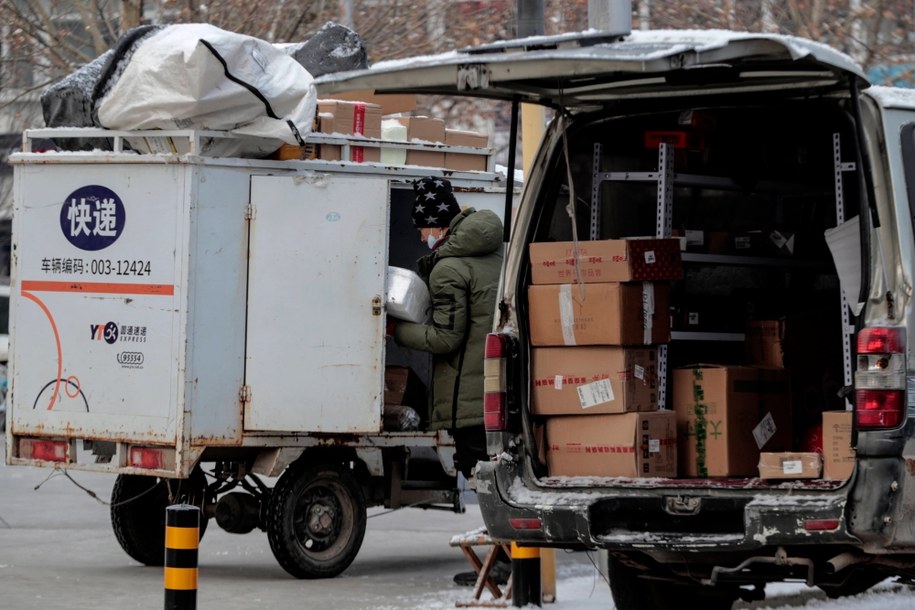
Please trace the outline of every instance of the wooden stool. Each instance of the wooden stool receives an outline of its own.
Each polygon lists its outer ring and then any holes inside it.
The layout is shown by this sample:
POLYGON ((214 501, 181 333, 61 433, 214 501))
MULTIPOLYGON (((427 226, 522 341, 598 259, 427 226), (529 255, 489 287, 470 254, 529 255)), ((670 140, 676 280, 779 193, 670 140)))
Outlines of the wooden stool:
POLYGON ((511 575, 506 583, 503 592, 492 578, 490 571, 495 563, 500 549, 504 550, 506 556, 511 557, 511 548, 509 543, 495 543, 489 536, 485 527, 482 527, 451 538, 450 546, 459 547, 473 567, 478 576, 475 584, 471 601, 459 601, 455 603, 456 607, 508 607, 511 596, 511 575), (473 546, 490 546, 481 562, 473 546), (490 601, 480 599, 484 588, 489 590, 493 597, 490 601))

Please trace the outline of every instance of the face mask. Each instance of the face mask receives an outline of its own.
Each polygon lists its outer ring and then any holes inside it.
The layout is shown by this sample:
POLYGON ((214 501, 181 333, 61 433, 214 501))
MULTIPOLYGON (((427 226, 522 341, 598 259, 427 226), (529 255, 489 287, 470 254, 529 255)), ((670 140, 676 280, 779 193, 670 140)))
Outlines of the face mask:
POLYGON ((432 250, 440 238, 440 236, 435 236, 430 233, 427 238, 426 242, 430 250, 432 250))

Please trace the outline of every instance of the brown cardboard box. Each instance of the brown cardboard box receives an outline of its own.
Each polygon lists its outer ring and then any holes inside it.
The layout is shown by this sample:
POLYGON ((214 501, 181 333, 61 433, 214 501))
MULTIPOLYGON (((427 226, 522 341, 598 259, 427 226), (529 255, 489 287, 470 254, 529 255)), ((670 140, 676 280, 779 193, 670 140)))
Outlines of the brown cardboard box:
POLYGON ((783 350, 784 330, 784 320, 756 320, 747 322, 745 334, 745 346, 749 365, 779 368, 784 368, 783 350))
POLYGON ((677 470, 677 443, 675 414, 671 411, 653 411, 603 415, 555 416, 547 419, 546 430, 548 447, 547 456, 548 471, 552 476, 675 477, 677 470))
POLYGON ((825 411, 822 413, 823 419, 823 479, 844 480, 850 477, 855 465, 855 450, 852 446, 852 411, 825 411))
POLYGON ((283 144, 275 153, 275 157, 280 160, 310 160, 318 158, 318 148, 316 144, 307 144, 304 146, 299 146, 287 144, 283 144))
MULTIPOLYGON (((486 154, 470 154, 445 152, 444 167, 450 169, 461 171, 486 171, 488 158, 486 154)), ((481 133, 456 130, 445 128, 445 143, 450 146, 460 146, 484 148, 488 147, 488 135, 481 133)))
POLYGON ((790 450, 792 437, 789 375, 785 369, 718 365, 710 364, 675 369, 673 373, 672 404, 677 415, 680 474, 686 477, 755 477, 758 473, 759 456, 762 449, 772 452, 790 450))
MULTIPOLYGON (((429 117, 397 117, 397 120, 407 127, 407 141, 418 140, 429 143, 444 143, 445 137, 445 124, 443 120, 429 117)), ((444 167, 444 152, 429 150, 407 150, 406 165, 416 165, 432 167, 444 167)))
POLYGON ((425 385, 411 368, 401 365, 387 365, 385 369, 384 382, 384 403, 390 405, 406 405, 412 407, 422 414, 426 412, 427 398, 425 385))
POLYGON ((532 392, 532 411, 536 415, 581 414, 599 414, 658 410, 656 348, 629 348, 605 346, 594 347, 576 346, 572 347, 539 347, 533 349, 532 360, 533 383, 532 392))
MULTIPOLYGON (((375 104, 337 100, 318 100, 318 114, 320 118, 319 128, 321 133, 331 134, 362 135, 368 138, 381 139, 381 107, 375 104)), ((360 162, 365 161, 377 163, 380 159, 380 149, 375 147, 350 146, 350 160, 360 162)), ((342 147, 338 145, 326 145, 321 145, 319 158, 326 160, 341 160, 342 147)))
POLYGON ((417 102, 416 94, 378 94, 370 90, 360 90, 333 94, 335 99, 371 103, 380 106, 382 115, 386 115, 403 112, 409 112, 415 109, 417 102))
POLYGON ((669 286, 666 282, 637 282, 633 283, 615 283, 530 285, 528 294, 529 316, 532 344, 536 346, 590 345, 639 345, 665 343, 670 339, 669 286))
POLYGON ((536 242, 530 244, 530 255, 532 270, 532 282, 536 284, 553 284, 579 281, 576 265, 580 271, 581 282, 615 282, 657 280, 678 280, 683 278, 679 239, 633 239, 586 241, 578 241, 578 255, 576 260, 573 242, 536 242))
POLYGON ((806 479, 819 478, 822 466, 822 455, 815 452, 761 452, 759 463, 759 478, 764 479, 806 479))

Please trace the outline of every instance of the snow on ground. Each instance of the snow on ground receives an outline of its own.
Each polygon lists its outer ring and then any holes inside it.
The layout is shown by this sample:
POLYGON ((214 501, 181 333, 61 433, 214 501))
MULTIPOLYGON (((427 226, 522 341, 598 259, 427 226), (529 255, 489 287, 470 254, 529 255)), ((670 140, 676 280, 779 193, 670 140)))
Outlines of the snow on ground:
MULTIPOLYGON (((767 586, 767 599, 759 602, 737 602, 733 610, 795 610, 802 608, 821 610, 912 610, 915 606, 915 589, 894 583, 889 580, 866 593, 837 600, 830 600, 817 589, 812 589, 801 583, 780 583, 767 586)), ((542 608, 546 610, 615 610, 607 583, 603 581, 596 568, 581 562, 570 565, 562 565, 563 557, 557 557, 557 600, 553 603, 544 603, 542 608)), ((471 588, 450 589, 434 594, 429 594, 411 599, 392 600, 393 605, 379 605, 375 610, 403 610, 407 608, 418 610, 450 610, 456 607, 456 602, 469 602, 472 596, 471 588)), ((484 592, 480 601, 492 601, 488 592, 484 592)), ((537 607, 529 604, 528 609, 537 607)))

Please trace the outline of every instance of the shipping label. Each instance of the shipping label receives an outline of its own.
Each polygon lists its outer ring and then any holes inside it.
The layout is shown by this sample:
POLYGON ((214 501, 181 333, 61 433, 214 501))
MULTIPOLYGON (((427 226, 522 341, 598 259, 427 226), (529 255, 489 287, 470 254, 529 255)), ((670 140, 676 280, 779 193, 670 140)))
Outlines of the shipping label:
POLYGON ((577 388, 580 404, 583 409, 590 408, 605 403, 610 402, 614 400, 614 395, 610 381, 605 379, 583 385, 577 388))

